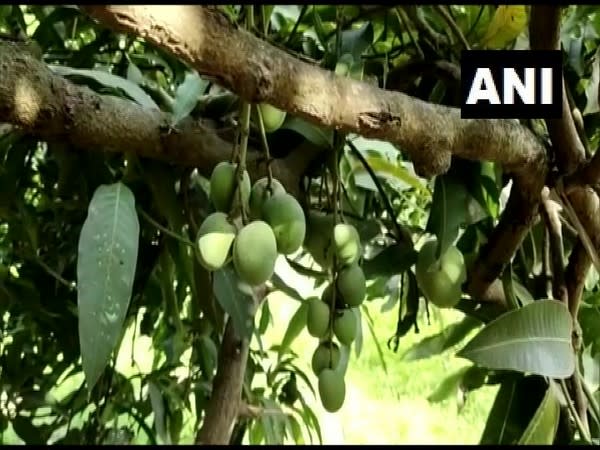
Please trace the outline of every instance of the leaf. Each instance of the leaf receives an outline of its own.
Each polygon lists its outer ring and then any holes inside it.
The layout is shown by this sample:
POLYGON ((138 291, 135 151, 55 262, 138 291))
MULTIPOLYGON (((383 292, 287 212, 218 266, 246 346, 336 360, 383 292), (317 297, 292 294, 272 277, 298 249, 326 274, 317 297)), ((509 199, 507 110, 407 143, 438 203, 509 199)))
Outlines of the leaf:
POLYGON ((551 445, 554 440, 558 425, 560 413, 560 406, 558 401, 551 386, 549 386, 542 401, 533 417, 518 443, 518 445, 551 445))
POLYGON ((470 197, 465 186, 449 174, 436 177, 429 218, 425 229, 436 236, 439 244, 439 254, 443 254, 446 250, 454 241, 458 235, 459 227, 468 222, 467 217, 467 205, 470 197))
POLYGON ((462 320, 449 326, 437 334, 425 338, 406 351, 402 357, 403 360, 410 361, 414 361, 428 358, 439 354, 462 341, 470 332, 481 325, 480 321, 471 317, 467 316, 462 320))
POLYGON ((360 357, 360 354, 362 350, 363 344, 363 327, 361 311, 359 308, 352 308, 351 310, 356 318, 357 327, 357 331, 356 336, 354 342, 354 347, 356 358, 360 357))
POLYGON ((592 73, 585 91, 587 101, 582 115, 594 114, 600 111, 599 100, 598 100, 600 77, 600 47, 596 52, 592 61, 592 73))
MULTIPOLYGON (((346 30, 341 33, 341 47, 339 55, 348 54, 352 55, 355 61, 359 61, 363 52, 370 46, 373 41, 374 35, 373 27, 371 22, 365 22, 361 28, 346 30)), ((335 42, 335 34, 330 41, 331 49, 334 50, 335 42)))
POLYGON ((462 368, 446 377, 441 381, 436 389, 427 399, 431 403, 438 403, 443 401, 448 398, 452 395, 456 393, 460 386, 460 384, 464 375, 470 367, 466 366, 462 368))
POLYGON ((406 271, 416 262, 417 254, 415 250, 404 243, 399 243, 386 248, 379 253, 372 259, 365 259, 363 266, 363 270, 367 278, 370 279, 376 276, 391 276, 406 271))
POLYGON ((321 128, 298 117, 288 117, 280 129, 288 129, 296 132, 315 145, 324 148, 330 148, 333 144, 333 134, 331 130, 321 128))
POLYGON ((293 342, 300 334, 303 330, 306 324, 308 308, 308 301, 303 301, 290 320, 287 328, 279 348, 278 359, 281 359, 285 351, 290 347, 293 342))
POLYGON ((219 303, 225 312, 231 317, 237 336, 241 339, 249 339, 252 335, 254 327, 254 320, 252 311, 253 301, 251 297, 240 290, 238 277, 230 266, 225 268, 215 271, 213 275, 213 291, 219 303))
MULTIPOLYGON (((425 183, 400 163, 396 162, 391 162, 379 156, 372 155, 365 157, 366 162, 377 176, 392 181, 393 187, 397 190, 405 190, 410 188, 414 188, 423 192, 428 192, 424 185, 425 183)), ((365 168, 359 162, 355 162, 352 173, 358 186, 375 191, 378 191, 374 183, 368 181, 370 176, 365 168)))
POLYGON ((206 89, 209 83, 194 72, 190 72, 186 74, 184 81, 177 87, 172 108, 173 115, 172 120, 172 124, 176 124, 189 115, 195 107, 201 95, 206 89))
POLYGON ((78 76, 91 79, 104 86, 121 90, 130 98, 146 108, 155 109, 160 109, 151 97, 146 92, 133 82, 119 76, 99 70, 79 69, 64 66, 54 65, 49 65, 50 69, 57 74, 66 77, 78 76))
POLYGON ((97 188, 89 205, 87 217, 82 227, 79 242, 77 266, 78 306, 79 320, 79 338, 84 371, 89 393, 93 388, 105 367, 120 337, 131 297, 137 260, 140 229, 135 207, 135 199, 133 193, 122 182, 109 185, 102 185, 97 188))
POLYGON ((514 445, 520 439, 543 399, 548 388, 548 384, 542 377, 536 376, 521 377, 515 374, 502 382, 490 411, 479 445, 514 445))
POLYGON ((148 391, 152 408, 154 415, 154 423, 156 431, 161 440, 167 445, 171 444, 169 435, 166 428, 166 415, 164 399, 159 387, 154 382, 150 381, 148 383, 148 391))
POLYGON ((369 312, 367 305, 362 304, 362 310, 367 320, 368 328, 374 343, 381 363, 385 374, 387 374, 387 366, 382 348, 381 347, 377 336, 375 332, 374 322, 369 312))
POLYGON ((485 326, 457 355, 484 367, 494 369, 506 369, 532 373, 554 378, 566 378, 573 374, 575 361, 571 342, 572 324, 570 315, 564 304, 554 300, 539 300, 521 308, 507 312, 485 326))
POLYGON ((525 6, 521 5, 500 5, 497 9, 489 24, 486 32, 480 42, 482 47, 490 49, 500 49, 505 47, 514 40, 524 31, 528 21, 528 16, 525 6))

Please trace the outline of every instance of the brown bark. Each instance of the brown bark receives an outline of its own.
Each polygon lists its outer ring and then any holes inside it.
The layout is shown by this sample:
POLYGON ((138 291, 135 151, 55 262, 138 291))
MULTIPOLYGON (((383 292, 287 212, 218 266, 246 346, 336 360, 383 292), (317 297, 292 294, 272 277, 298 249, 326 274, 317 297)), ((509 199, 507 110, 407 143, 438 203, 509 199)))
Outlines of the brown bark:
MULTIPOLYGON (((154 109, 148 109, 131 101, 113 96, 99 95, 87 87, 75 85, 64 78, 56 75, 43 63, 11 42, 0 41, 0 121, 15 125, 43 140, 65 142, 78 149, 113 152, 131 152, 140 156, 183 165, 195 166, 205 175, 210 175, 211 170, 218 162, 230 158, 233 144, 220 137, 218 131, 209 121, 187 119, 178 124, 176 130, 169 130, 170 114, 154 109)), ((275 174, 293 194, 298 192, 299 175, 310 159, 310 155, 292 155, 286 160, 276 161, 272 166, 275 174)), ((250 152, 248 166, 253 179, 266 173, 264 165, 259 166, 260 152, 250 152)))

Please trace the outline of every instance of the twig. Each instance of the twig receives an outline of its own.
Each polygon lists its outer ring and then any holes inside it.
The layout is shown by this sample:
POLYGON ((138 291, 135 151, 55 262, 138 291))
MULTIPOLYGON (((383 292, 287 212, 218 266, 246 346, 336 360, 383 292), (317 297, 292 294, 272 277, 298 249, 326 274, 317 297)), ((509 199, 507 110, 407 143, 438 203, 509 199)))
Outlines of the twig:
POLYGON ((565 279, 565 273, 563 247, 563 239, 562 235, 561 222, 559 218, 558 205, 549 198, 549 190, 545 187, 542 191, 542 204, 541 212, 545 220, 548 232, 548 237, 550 249, 553 296, 568 306, 568 291, 565 279))
POLYGON ((470 46, 468 42, 460 29, 453 18, 452 18, 447 10, 441 5, 434 5, 434 9, 440 14, 461 42, 465 49, 470 50, 470 46))
POLYGON ((578 376, 584 393, 591 408, 594 418, 599 426, 600 424, 600 408, 595 398, 593 393, 590 389, 582 375, 579 372, 578 376))
POLYGON ((154 226, 166 235, 171 237, 186 245, 194 247, 194 243, 182 236, 170 230, 159 223, 155 220, 147 213, 140 207, 136 208, 142 217, 152 225, 154 226))
POLYGON ((578 414, 574 406, 567 387, 565 380, 562 378, 559 382, 562 392, 566 400, 567 406, 580 434, 582 440, 584 440, 588 444, 592 444, 591 439, 578 414))
POLYGON ((410 236, 406 231, 401 228, 396 219, 396 215, 389 199, 379 179, 364 157, 353 143, 349 139, 346 142, 354 156, 358 159, 368 173, 375 185, 380 195, 385 208, 393 224, 396 233, 395 237, 397 242, 404 241, 412 243, 410 236))
POLYGON ((43 260, 36 256, 37 257, 33 258, 35 262, 43 268, 47 273, 53 277, 59 282, 71 290, 76 290, 76 282, 69 281, 64 278, 53 269, 46 264, 43 260))

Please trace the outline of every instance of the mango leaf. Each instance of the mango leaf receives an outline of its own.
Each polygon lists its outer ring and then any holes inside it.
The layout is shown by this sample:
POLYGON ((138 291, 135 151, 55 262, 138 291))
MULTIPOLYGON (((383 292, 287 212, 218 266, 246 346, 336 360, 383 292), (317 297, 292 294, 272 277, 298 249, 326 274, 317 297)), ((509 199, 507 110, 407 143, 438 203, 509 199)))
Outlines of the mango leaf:
POLYGON ((246 294, 240 289, 238 277, 231 267, 226 267, 214 272, 213 277, 213 290, 216 298, 223 309, 231 318, 238 337, 242 339, 249 339, 254 331, 253 300, 250 296, 246 294))
POLYGON ((281 359, 285 351, 290 347, 293 342, 300 334, 303 330, 306 324, 308 308, 308 301, 303 301, 292 317, 289 323, 279 348, 278 359, 281 359))
POLYGON ((165 408, 165 402, 159 387, 154 382, 150 381, 148 384, 148 391, 153 413, 154 413, 154 423, 157 434, 165 444, 169 445, 171 444, 169 435, 167 432, 167 425, 166 420, 167 420, 165 408))
POLYGON ((329 148, 333 145, 333 134, 331 130, 321 128, 298 117, 288 117, 280 129, 287 129, 292 130, 298 133, 318 147, 329 148))
POLYGON ((113 74, 99 70, 78 69, 64 66, 54 65, 49 65, 50 69, 58 75, 66 77, 81 77, 91 79, 104 86, 121 90, 130 98, 146 108, 155 109, 160 109, 152 98, 142 89, 137 85, 131 81, 113 74))
POLYGON ((461 321, 448 326, 438 334, 431 336, 425 338, 410 348, 403 354, 402 359, 409 361, 414 361, 428 358, 439 354, 462 341, 470 332, 481 325, 480 321, 471 317, 467 316, 461 321))
POLYGON ((467 217, 467 203, 470 197, 465 186, 453 177, 449 175, 436 176, 432 201, 429 218, 425 229, 437 237, 439 254, 443 254, 446 250, 454 241, 458 235, 460 226, 468 222, 467 217))
POLYGON ((518 443, 518 445, 552 445, 557 430, 560 413, 560 406, 558 401, 551 386, 549 386, 541 403, 518 443))
POLYGON ((554 378, 566 378, 573 375, 575 360, 571 342, 572 324, 570 315, 564 304, 554 300, 540 300, 520 308, 507 312, 485 326, 457 355, 484 367, 492 369, 505 369, 531 373, 554 378))
POLYGON ((523 435, 527 427, 546 394, 549 385, 542 377, 536 376, 523 377, 516 374, 503 381, 498 391, 493 406, 491 408, 479 445, 507 445, 516 444, 523 435))
POLYGON ((436 389, 427 399, 431 403, 437 403, 441 402, 445 400, 457 392, 460 386, 463 377, 470 367, 466 366, 451 374, 445 378, 441 381, 436 389))
POLYGON ((497 9, 489 24, 486 32, 480 41, 481 47, 491 49, 500 49, 505 47, 513 41, 524 31, 528 21, 528 17, 526 9, 524 5, 500 5, 497 9))
POLYGON ((414 249, 403 243, 399 243, 385 248, 373 258, 364 261, 363 268, 365 275, 368 279, 378 276, 391 276, 408 270, 416 261, 417 257, 417 253, 414 249))
MULTIPOLYGON (((376 175, 392 182, 392 186, 398 190, 405 190, 411 188, 427 193, 428 192, 423 182, 412 172, 401 163, 397 162, 391 162, 377 155, 371 155, 365 157, 366 162, 376 175)), ((359 162, 354 162, 351 174, 354 175, 355 182, 358 186, 375 191, 377 191, 375 184, 370 180, 370 176, 364 166, 359 162)))
POLYGON ((138 253, 139 224, 136 212, 134 195, 127 186, 119 182, 111 185, 102 185, 97 188, 89 205, 88 214, 80 233, 77 266, 78 307, 79 321, 79 334, 84 374, 90 393, 105 367, 119 339, 131 297, 138 253))
POLYGON ((200 97, 205 91, 209 82, 202 78, 195 72, 189 72, 186 75, 184 80, 177 88, 172 109, 173 114, 172 119, 172 124, 176 124, 189 115, 196 105, 200 97))
POLYGON ((585 91, 587 101, 582 115, 594 114, 600 111, 599 100, 598 100, 600 77, 600 47, 596 52, 592 61, 592 73, 585 91))
MULTIPOLYGON (((371 22, 365 22, 361 28, 346 30, 341 33, 341 44, 340 55, 347 54, 352 55, 355 61, 359 60, 363 52, 370 46, 373 41, 374 35, 373 27, 371 22)), ((333 51, 335 44, 335 36, 333 36, 330 41, 331 52, 333 51)))

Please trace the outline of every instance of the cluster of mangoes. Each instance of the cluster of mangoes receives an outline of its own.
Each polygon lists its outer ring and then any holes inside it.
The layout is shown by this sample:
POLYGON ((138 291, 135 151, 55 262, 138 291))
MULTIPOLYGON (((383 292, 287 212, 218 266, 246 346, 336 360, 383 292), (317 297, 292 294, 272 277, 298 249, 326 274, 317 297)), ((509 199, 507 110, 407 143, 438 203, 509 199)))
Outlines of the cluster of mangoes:
POLYGON ((218 164, 211 173, 209 197, 216 211, 205 218, 198 231, 196 241, 200 263, 209 271, 214 271, 225 267, 232 259, 236 273, 242 281, 251 286, 257 286, 270 279, 274 271, 278 254, 288 255, 298 250, 304 241, 306 230, 306 222, 303 209, 295 198, 286 192, 282 184, 277 179, 261 178, 252 187, 248 173, 244 170, 239 183, 237 177, 237 164, 225 161, 218 164), (229 216, 237 196, 238 203, 244 211, 248 211, 250 221, 238 228, 229 216))
POLYGON ((359 235, 355 227, 340 222, 319 236, 329 242, 320 251, 325 252, 324 262, 330 261, 335 267, 335 279, 323 291, 321 298, 315 297, 308 299, 307 330, 314 337, 320 340, 312 358, 312 370, 318 378, 318 389, 323 407, 330 412, 336 412, 342 407, 345 397, 345 383, 343 374, 339 367, 341 354, 339 345, 350 346, 355 339, 359 324, 354 309, 362 304, 366 293, 366 282, 364 274, 359 264, 359 259, 362 253, 359 235))

